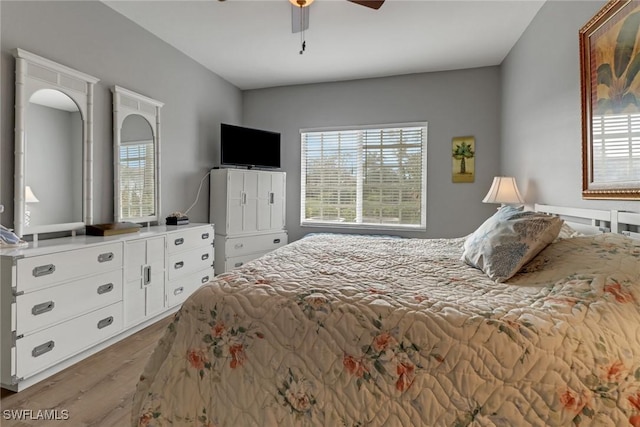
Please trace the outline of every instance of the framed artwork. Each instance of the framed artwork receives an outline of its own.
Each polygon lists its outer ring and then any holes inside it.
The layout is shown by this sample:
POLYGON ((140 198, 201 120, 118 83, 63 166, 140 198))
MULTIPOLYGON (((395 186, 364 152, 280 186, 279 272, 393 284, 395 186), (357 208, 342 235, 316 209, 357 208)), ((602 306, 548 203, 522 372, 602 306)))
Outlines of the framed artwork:
POLYGON ((582 105, 582 196, 586 199, 629 199, 640 200, 640 12, 640 1, 614 0, 609 2, 579 31, 582 105))
POLYGON ((465 137, 454 137, 452 140, 452 181, 455 183, 470 183, 475 181, 475 138, 472 136, 467 136, 465 137))

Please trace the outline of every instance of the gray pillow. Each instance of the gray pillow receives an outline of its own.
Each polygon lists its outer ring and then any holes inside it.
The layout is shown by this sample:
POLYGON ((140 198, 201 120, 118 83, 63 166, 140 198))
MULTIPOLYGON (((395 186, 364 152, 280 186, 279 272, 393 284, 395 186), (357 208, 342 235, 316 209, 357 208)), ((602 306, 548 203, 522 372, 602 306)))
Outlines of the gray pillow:
POLYGON ((517 273, 524 265, 535 257, 539 252, 556 239, 562 226, 563 220, 546 214, 529 211, 524 211, 508 206, 504 206, 488 219, 472 234, 465 241, 462 260, 468 264, 481 270, 496 282, 504 282, 517 273))

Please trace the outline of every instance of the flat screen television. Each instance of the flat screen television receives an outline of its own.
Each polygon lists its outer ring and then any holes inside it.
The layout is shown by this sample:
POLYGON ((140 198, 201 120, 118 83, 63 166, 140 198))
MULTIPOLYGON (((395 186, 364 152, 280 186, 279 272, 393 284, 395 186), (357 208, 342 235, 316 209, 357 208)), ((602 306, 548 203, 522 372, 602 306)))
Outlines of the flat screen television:
POLYGON ((238 126, 222 123, 220 135, 221 166, 239 166, 251 168, 280 168, 280 133, 238 126))

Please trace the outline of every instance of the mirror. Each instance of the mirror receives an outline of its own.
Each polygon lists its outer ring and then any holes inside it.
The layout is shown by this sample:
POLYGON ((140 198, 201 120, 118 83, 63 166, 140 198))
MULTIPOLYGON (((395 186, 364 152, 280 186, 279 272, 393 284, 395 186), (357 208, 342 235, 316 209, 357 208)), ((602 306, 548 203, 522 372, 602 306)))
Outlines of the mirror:
POLYGON ((33 228, 58 224, 82 222, 82 157, 83 153, 82 134, 83 125, 79 108, 71 98, 58 90, 42 89, 32 95, 26 110, 25 174, 25 217, 24 226, 27 233, 33 228), (48 169, 54 172, 50 174, 40 173, 48 169), (52 187, 61 191, 49 191, 52 187))
POLYGON ((14 209, 14 226, 17 236, 32 235, 36 241, 38 233, 69 231, 74 233, 92 222, 92 123, 93 87, 98 79, 23 50, 18 48, 13 52, 16 60, 15 150, 14 209))
POLYGON ((143 116, 132 114, 125 118, 121 131, 121 141, 118 155, 119 165, 119 186, 118 190, 120 207, 119 212, 119 218, 128 220, 137 218, 156 217, 155 202, 155 183, 154 138, 151 126, 143 116))
POLYGON ((160 140, 159 136, 160 118, 160 109, 163 104, 157 101, 115 85, 113 89, 114 127, 114 172, 115 222, 125 221, 141 223, 158 222, 160 205, 159 198, 159 156, 160 140))

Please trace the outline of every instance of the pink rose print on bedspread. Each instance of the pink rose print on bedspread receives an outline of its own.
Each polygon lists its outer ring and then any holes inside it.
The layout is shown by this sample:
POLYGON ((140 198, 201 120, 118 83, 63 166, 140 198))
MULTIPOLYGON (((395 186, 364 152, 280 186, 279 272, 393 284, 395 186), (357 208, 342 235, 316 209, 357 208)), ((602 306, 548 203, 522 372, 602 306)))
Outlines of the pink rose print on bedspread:
MULTIPOLYGON (((637 412, 640 412, 640 392, 637 392, 636 394, 628 397, 628 400, 632 409, 637 412)), ((635 414, 637 415, 632 415, 629 419, 630 424, 634 427, 640 427, 640 414, 635 414)))
POLYGON ((604 292, 609 293, 614 296, 616 302, 621 303, 629 303, 635 301, 634 297, 628 289, 622 287, 620 283, 614 281, 612 284, 608 284, 604 286, 604 292))
POLYGON ((207 311, 200 307, 199 312, 209 318, 207 324, 210 328, 202 333, 201 346, 197 348, 191 348, 187 351, 186 358, 189 366, 197 371, 202 379, 207 370, 221 370, 224 363, 233 370, 242 367, 248 358, 246 351, 251 345, 254 339, 264 339, 264 334, 256 329, 252 323, 244 322, 240 316, 227 312, 216 305, 212 310, 207 311))
POLYGON ((368 369, 364 365, 363 358, 357 359, 352 356, 345 354, 343 358, 343 364, 344 366, 350 374, 358 378, 362 378, 369 374, 368 369))
POLYGON ((605 406, 610 407, 619 401, 628 402, 629 425, 640 427, 640 367, 636 364, 631 368, 622 361, 612 356, 611 351, 605 346, 603 338, 600 336, 600 344, 597 348, 597 357, 604 361, 592 372, 580 380, 587 388, 579 392, 566 387, 558 391, 559 402, 564 410, 574 414, 573 425, 578 427, 585 417, 594 421, 599 407, 605 406))
MULTIPOLYGON (((371 332, 372 338, 370 344, 365 345, 361 348, 362 354, 356 355, 345 352, 343 358, 343 365, 347 373, 355 378, 356 384, 359 390, 366 383, 371 383, 380 388, 385 383, 391 386, 400 393, 404 392, 411 387, 416 375, 416 371, 422 369, 421 365, 415 361, 419 359, 419 349, 414 343, 408 342, 404 337, 399 341, 397 337, 399 334, 397 330, 383 330, 382 318, 373 319, 374 328, 371 332)), ((437 354, 436 360, 441 363, 444 359, 437 354)))
POLYGON ((402 392, 409 388, 413 382, 415 375, 414 373, 415 369, 415 365, 400 363, 397 367, 398 380, 396 382, 396 389, 401 392, 402 392))
POLYGON ((190 365, 195 369, 200 370, 204 369, 205 365, 208 361, 204 350, 200 349, 190 349, 187 353, 187 359, 190 365))

